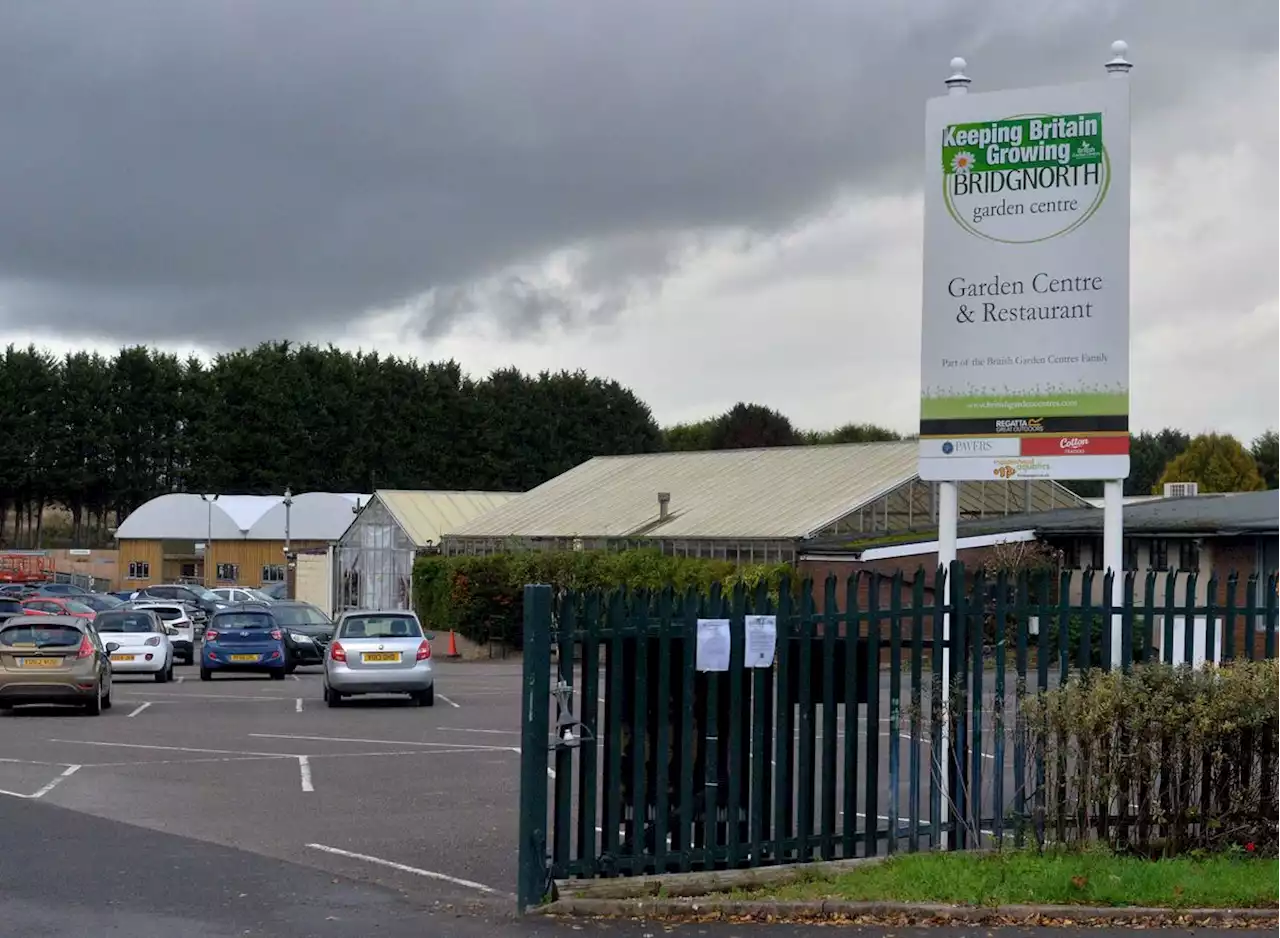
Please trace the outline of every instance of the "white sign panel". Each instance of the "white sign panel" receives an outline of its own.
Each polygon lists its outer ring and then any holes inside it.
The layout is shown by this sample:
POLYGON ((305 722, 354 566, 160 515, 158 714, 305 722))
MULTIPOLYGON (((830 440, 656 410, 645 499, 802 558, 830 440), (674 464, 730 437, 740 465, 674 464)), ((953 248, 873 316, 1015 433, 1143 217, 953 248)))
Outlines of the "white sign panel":
POLYGON ((697 619, 697 638, 695 662, 696 670, 702 672, 721 672, 729 670, 731 653, 731 632, 729 619, 697 619))
POLYGON ((1022 479, 1120 479, 1128 476, 1129 336, 1129 86, 1123 79, 1091 83, 949 96, 931 99, 927 105, 920 454, 920 477, 934 481, 1022 479))
POLYGON ((745 619, 745 668, 770 668, 773 664, 776 650, 777 624, 776 615, 747 615, 745 619))

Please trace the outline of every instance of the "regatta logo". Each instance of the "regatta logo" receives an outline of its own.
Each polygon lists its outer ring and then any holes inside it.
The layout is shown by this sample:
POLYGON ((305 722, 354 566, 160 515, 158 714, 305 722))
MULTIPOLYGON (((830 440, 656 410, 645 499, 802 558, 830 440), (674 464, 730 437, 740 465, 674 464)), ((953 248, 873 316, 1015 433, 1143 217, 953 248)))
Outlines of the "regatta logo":
POLYGON ((1103 202, 1109 183, 1109 161, 1103 141, 1103 115, 1100 111, 1074 114, 1016 116, 987 122, 949 125, 942 130, 941 153, 944 197, 952 218, 972 235, 1004 243, 1032 243, 1060 236, 1086 222, 1103 202))
POLYGON ((1044 431, 1043 418, 1032 418, 1026 419, 1019 418, 1015 419, 996 419, 995 424, 996 433, 1007 434, 1040 433, 1044 431))

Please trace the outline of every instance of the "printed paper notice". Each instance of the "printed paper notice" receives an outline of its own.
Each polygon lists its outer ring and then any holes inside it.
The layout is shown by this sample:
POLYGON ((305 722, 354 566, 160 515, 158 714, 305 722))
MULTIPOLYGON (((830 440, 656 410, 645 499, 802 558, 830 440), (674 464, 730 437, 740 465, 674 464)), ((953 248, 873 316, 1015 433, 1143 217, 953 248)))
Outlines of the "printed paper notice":
POLYGON ((730 619, 698 619, 697 627, 696 670, 704 672, 710 671, 723 672, 729 670, 731 650, 731 642, 730 619))
POLYGON ((777 628, 775 615, 747 615, 745 619, 745 668, 771 668, 775 657, 777 628))

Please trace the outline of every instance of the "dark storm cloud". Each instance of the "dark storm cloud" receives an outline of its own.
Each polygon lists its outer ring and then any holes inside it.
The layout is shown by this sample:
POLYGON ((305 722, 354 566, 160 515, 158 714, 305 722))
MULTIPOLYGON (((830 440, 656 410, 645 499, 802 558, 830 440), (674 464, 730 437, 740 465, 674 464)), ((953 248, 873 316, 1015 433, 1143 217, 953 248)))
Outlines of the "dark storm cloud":
POLYGON ((965 54, 981 87, 1090 77, 1117 35, 1130 40, 1141 67, 1134 97, 1139 116, 1174 105, 1216 60, 1275 55, 1276 3, 1124 2, 990 3, 733 0, 379 2, 375 0, 81 0, 0 3, 0 329, 38 329, 67 336, 237 344, 265 337, 330 335, 373 309, 410 302, 422 333, 439 334, 480 311, 520 334, 543 324, 607 318, 668 271, 686 233, 721 227, 774 231, 849 188, 900 190, 916 185, 923 98, 937 93, 950 55, 965 54), (565 247, 576 248, 572 283, 548 285, 508 269, 565 247))

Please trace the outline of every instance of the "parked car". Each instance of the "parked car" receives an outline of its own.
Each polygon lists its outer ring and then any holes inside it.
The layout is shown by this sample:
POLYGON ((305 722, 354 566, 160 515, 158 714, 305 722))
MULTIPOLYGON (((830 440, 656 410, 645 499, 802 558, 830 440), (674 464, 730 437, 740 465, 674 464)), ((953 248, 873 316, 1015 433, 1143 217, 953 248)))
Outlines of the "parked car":
POLYGON ((338 707, 346 696, 368 694, 408 694, 419 706, 434 706, 434 678, 431 657, 430 639, 435 636, 424 632, 415 614, 410 611, 355 611, 343 613, 338 620, 325 660, 324 683, 324 698, 329 707, 338 707))
POLYGON ((258 590, 273 600, 282 600, 288 598, 288 589, 286 581, 269 584, 265 584, 258 590))
POLYGON ((11 597, 20 597, 24 594, 33 591, 33 587, 29 584, 23 583, 7 583, 0 586, 0 596, 11 597))
POLYGON ((233 605, 248 602, 260 602, 269 603, 273 601, 271 597, 259 590, 243 587, 221 587, 210 590, 221 601, 229 605, 233 605))
POLYGON ((314 605, 294 600, 271 601, 269 608, 274 619, 284 631, 290 655, 290 670, 297 665, 320 665, 324 663, 326 649, 332 637, 334 626, 333 621, 314 605))
POLYGON ((24 609, 22 603, 19 599, 3 595, 0 595, 0 623, 15 616, 24 614, 24 609))
POLYGON ((90 591, 74 584, 54 582, 41 584, 35 588, 35 595, 66 597, 73 597, 77 598, 90 592, 90 591))
POLYGON ((152 674, 156 683, 164 683, 173 679, 176 630, 164 623, 155 608, 124 608, 104 611, 96 619, 93 626, 102 638, 113 643, 118 647, 109 653, 114 673, 131 673, 152 674))
POLYGON ((186 606, 180 603, 167 603, 143 600, 130 602, 126 608, 148 610, 153 612, 174 632, 170 637, 175 655, 186 665, 194 664, 195 657, 195 645, 198 638, 197 629, 186 606))
POLYGON ((124 601, 112 595, 104 593, 90 593, 75 597, 76 601, 88 606, 96 612, 101 612, 117 608, 124 605, 124 601))
POLYGON ((69 597, 60 597, 36 595, 23 601, 24 610, 29 613, 58 616, 72 616, 92 621, 96 615, 96 611, 83 603, 69 597))
POLYGON ((0 710, 22 704, 70 704, 82 706, 89 715, 96 715, 111 707, 111 654, 118 646, 113 642, 104 642, 87 619, 70 616, 16 616, 0 625, 0 710))
POLYGON ((274 679, 283 679, 289 667, 288 652, 283 631, 275 621, 267 605, 250 605, 218 611, 210 620, 203 640, 200 663, 200 677, 203 682, 211 680, 215 672, 240 671, 267 673, 274 679))
POLYGON ((193 621, 200 625, 219 609, 226 608, 227 604, 221 601, 209 590, 197 584, 162 584, 145 587, 133 594, 130 599, 137 600, 180 602, 191 608, 193 621))
POLYGON ((110 591, 110 592, 103 594, 119 599, 123 602, 129 602, 133 597, 137 591, 130 589, 128 590, 110 591))

